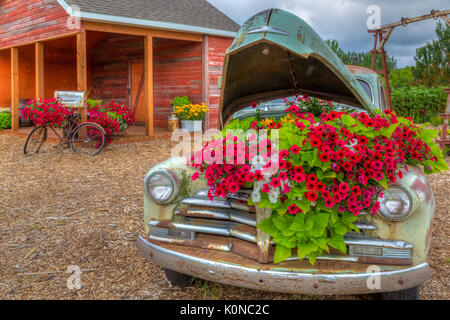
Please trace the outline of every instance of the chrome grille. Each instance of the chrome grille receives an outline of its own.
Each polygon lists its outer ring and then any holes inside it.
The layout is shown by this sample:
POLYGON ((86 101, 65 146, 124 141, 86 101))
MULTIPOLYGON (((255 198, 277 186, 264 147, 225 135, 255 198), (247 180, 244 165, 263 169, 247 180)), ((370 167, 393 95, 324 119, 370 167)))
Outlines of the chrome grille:
MULTIPOLYGON (((269 235, 256 228, 257 223, 270 216, 270 211, 263 209, 257 210, 247 204, 250 193, 242 192, 231 194, 226 198, 215 198, 211 201, 207 197, 208 190, 200 190, 193 197, 182 199, 182 203, 185 207, 174 212, 179 220, 170 223, 170 230, 183 230, 192 232, 195 238, 195 234, 206 234, 240 239, 254 244, 258 252, 258 261, 267 263, 270 247, 274 244, 269 235)), ((411 261, 412 245, 408 242, 397 240, 383 240, 366 237, 364 232, 377 229, 374 225, 363 222, 354 223, 361 231, 361 235, 354 233, 347 234, 344 238, 348 248, 348 255, 331 254, 318 257, 323 260, 340 260, 358 262, 370 262, 369 258, 386 259, 391 259, 390 262, 400 261, 398 264, 407 264, 411 261)), ((172 237, 168 232, 164 233, 158 221, 150 221, 151 234, 159 238, 172 237)), ((226 252, 230 250, 231 244, 226 246, 226 252)))

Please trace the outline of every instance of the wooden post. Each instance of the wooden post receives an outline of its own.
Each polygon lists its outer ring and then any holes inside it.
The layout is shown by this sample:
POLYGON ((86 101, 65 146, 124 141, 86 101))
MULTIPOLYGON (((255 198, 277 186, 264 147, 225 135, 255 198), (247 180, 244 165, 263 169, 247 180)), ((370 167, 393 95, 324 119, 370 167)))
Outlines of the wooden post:
POLYGON ((146 132, 146 136, 154 136, 153 115, 153 106, 154 102, 153 89, 153 35, 148 35, 144 37, 145 46, 145 67, 144 65, 145 72, 145 101, 146 113, 145 120, 146 132))
POLYGON ((19 127, 19 48, 13 47, 11 50, 11 110, 12 120, 11 127, 12 131, 18 131, 19 127))
MULTIPOLYGON (((86 43, 86 31, 79 33, 76 35, 77 51, 77 91, 87 92, 87 66, 86 43)), ((86 107, 79 110, 81 116, 81 123, 87 122, 87 112, 86 107)))
MULTIPOLYGON (((208 35, 203 35, 202 54, 202 102, 206 103, 209 107, 209 39, 208 35)), ((209 115, 208 112, 205 121, 205 129, 209 129, 209 115)))
POLYGON ((35 45, 35 98, 38 99, 44 98, 44 44, 40 42, 36 42, 35 45))

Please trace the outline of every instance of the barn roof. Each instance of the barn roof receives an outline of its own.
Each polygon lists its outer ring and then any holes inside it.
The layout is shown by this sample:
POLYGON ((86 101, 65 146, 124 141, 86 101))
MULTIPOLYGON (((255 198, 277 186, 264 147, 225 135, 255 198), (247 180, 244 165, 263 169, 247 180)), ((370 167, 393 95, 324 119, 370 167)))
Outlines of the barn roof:
POLYGON ((73 6, 78 6, 81 18, 87 20, 116 23, 120 23, 158 28, 178 30, 208 34, 228 36, 233 37, 239 29, 239 25, 214 6, 205 0, 94 0, 57 0, 72 16, 75 11, 73 6))

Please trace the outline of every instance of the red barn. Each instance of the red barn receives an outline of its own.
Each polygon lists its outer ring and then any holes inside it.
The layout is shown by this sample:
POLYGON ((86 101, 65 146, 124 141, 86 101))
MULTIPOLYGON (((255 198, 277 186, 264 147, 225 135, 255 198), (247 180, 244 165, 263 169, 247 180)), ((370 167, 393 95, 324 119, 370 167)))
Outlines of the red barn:
POLYGON ((42 98, 51 98, 56 90, 89 92, 91 97, 122 102, 136 108, 137 121, 146 124, 146 135, 153 135, 155 127, 166 127, 171 101, 174 97, 187 95, 196 103, 205 102, 211 109, 206 120, 206 127, 216 127, 218 119, 219 88, 218 84, 226 48, 230 46, 239 26, 206 0, 71 0, 0 0, 0 107, 11 106, 13 118, 12 130, 19 130, 19 101, 23 99, 42 98))

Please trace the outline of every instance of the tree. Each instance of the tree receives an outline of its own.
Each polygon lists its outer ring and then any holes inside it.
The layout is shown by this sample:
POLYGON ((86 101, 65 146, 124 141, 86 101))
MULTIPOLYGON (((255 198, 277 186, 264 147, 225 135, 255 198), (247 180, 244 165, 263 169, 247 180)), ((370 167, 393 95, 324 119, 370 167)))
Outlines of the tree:
MULTIPOLYGON (((343 62, 345 64, 356 65, 368 68, 372 67, 371 66, 372 58, 372 54, 369 52, 357 52, 351 51, 345 52, 340 46, 337 40, 325 40, 327 44, 343 62)), ((395 69, 397 65, 397 62, 395 58, 388 55, 386 55, 386 59, 389 70, 395 69)), ((382 70, 383 66, 381 56, 377 55, 375 62, 375 70, 382 70)))
POLYGON ((450 68, 449 64, 450 60, 450 27, 439 22, 438 23, 435 30, 438 39, 429 42, 424 46, 416 49, 416 54, 414 58, 416 65, 412 71, 416 79, 416 83, 425 85, 429 87, 436 87, 442 85, 448 85, 450 82, 450 68))
POLYGON ((390 70, 389 77, 390 88, 394 89, 411 86, 415 84, 415 78, 412 72, 413 67, 405 67, 403 68, 390 70))

